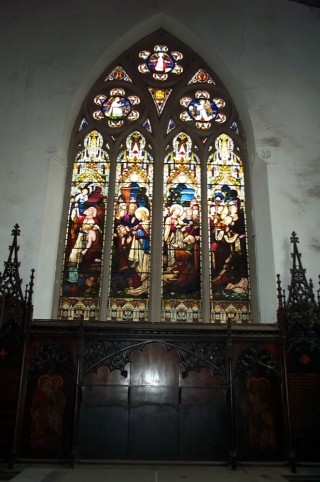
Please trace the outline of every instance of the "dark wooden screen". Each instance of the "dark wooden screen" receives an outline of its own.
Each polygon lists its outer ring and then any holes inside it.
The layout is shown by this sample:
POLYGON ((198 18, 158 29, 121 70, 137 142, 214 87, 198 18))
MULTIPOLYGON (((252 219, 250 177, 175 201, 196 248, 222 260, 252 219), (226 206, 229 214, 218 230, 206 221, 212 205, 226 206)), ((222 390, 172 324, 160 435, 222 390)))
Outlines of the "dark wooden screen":
POLYGON ((289 461, 291 469, 295 471, 296 461, 319 462, 320 404, 320 317, 319 300, 315 300, 312 283, 307 283, 297 247, 297 238, 293 232, 293 254, 292 281, 287 299, 277 278, 279 307, 276 323, 271 325, 237 324, 166 324, 160 323, 116 324, 32 320, 32 301, 33 271, 25 296, 21 293, 21 281, 18 274, 17 245, 18 228, 14 227, 14 239, 0 284, 1 327, 0 332, 0 373, 1 377, 0 418, 1 427, 0 456, 12 465, 22 459, 37 459, 68 460, 74 464, 77 460, 112 461, 187 461, 217 463, 228 463, 235 469, 238 462, 289 461))
POLYGON ((127 377, 123 377, 120 371, 115 373, 105 366, 98 368, 96 375, 88 375, 81 386, 80 420, 79 427, 79 458, 96 459, 198 460, 224 460, 228 459, 227 446, 228 435, 226 405, 226 390, 223 378, 215 376, 210 369, 205 368, 187 377, 183 377, 178 351, 168 350, 168 345, 160 342, 150 342, 139 349, 131 351, 127 377), (94 439, 94 444, 87 444, 89 435, 94 439))

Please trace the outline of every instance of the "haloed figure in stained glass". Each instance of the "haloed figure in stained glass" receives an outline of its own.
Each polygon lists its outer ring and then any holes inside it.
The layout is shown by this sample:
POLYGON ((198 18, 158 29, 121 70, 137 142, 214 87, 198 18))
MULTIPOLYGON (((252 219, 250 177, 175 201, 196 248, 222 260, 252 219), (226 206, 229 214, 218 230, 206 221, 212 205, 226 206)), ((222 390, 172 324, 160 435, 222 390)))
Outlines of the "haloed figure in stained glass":
POLYGON ((101 134, 94 130, 84 137, 83 147, 76 156, 74 161, 71 188, 69 207, 68 226, 65 249, 65 257, 63 273, 62 294, 60 301, 60 310, 59 315, 64 318, 74 319, 75 313, 75 305, 79 307, 81 316, 88 307, 92 308, 92 316, 96 316, 99 304, 98 298, 100 288, 104 225, 105 219, 106 195, 108 187, 109 165, 109 158, 107 152, 103 150, 103 138, 101 134))
POLYGON ((139 298, 148 296, 149 280, 150 236, 150 212, 152 188, 152 159, 150 155, 145 149, 145 138, 138 132, 133 132, 126 140, 127 149, 120 154, 118 159, 117 168, 114 232, 113 239, 112 264, 110 288, 111 301, 117 299, 116 304, 120 305, 124 304, 124 298, 139 298))
POLYGON ((193 299, 199 297, 200 291, 200 227, 199 210, 200 188, 200 168, 198 158, 193 154, 191 149, 192 145, 190 137, 181 132, 173 141, 174 150, 165 158, 165 184, 164 188, 165 196, 165 203, 163 213, 163 289, 164 298, 193 299))
POLYGON ((246 299, 248 295, 248 275, 244 205, 244 185, 242 164, 238 156, 234 154, 234 145, 230 137, 223 134, 217 138, 215 145, 217 150, 209 159, 208 171, 209 175, 209 227, 210 233, 212 285, 214 298, 234 300, 239 299, 246 299))

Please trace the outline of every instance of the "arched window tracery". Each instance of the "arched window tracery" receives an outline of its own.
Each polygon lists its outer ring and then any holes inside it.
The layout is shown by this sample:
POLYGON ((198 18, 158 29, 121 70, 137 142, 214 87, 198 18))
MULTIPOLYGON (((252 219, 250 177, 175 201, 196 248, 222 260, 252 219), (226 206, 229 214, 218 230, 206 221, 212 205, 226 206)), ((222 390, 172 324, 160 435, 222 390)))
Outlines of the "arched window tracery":
POLYGON ((200 322, 251 321, 244 172, 245 144, 242 127, 232 100, 216 75, 195 53, 171 35, 160 31, 140 41, 109 66, 95 84, 84 102, 76 122, 70 148, 73 165, 59 303, 59 318, 73 320, 97 320, 133 322, 155 321, 196 323, 200 322), (158 311, 150 310, 154 299, 160 300, 158 311))

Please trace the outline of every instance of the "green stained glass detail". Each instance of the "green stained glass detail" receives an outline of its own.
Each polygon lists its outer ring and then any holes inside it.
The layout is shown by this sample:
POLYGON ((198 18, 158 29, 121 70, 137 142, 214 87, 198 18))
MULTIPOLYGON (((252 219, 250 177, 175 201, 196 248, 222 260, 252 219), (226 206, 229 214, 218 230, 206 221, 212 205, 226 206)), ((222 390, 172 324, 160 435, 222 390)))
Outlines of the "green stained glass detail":
POLYGON ((115 128, 120 127, 124 124, 125 120, 134 121, 139 118, 139 112, 132 107, 140 103, 140 99, 138 96, 132 95, 126 97, 126 93, 124 89, 120 88, 115 88, 110 90, 110 97, 103 94, 96 95, 93 102, 101 108, 93 112, 93 118, 99 121, 107 118, 109 127, 115 128))

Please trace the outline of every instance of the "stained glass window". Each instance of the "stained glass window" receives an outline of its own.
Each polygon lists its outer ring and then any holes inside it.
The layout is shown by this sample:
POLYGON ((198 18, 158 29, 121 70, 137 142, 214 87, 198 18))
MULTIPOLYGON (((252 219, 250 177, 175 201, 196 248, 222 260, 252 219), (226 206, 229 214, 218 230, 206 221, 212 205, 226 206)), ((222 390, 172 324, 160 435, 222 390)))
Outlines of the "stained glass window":
POLYGON ((99 316, 101 289, 101 273, 103 258, 103 241, 104 237, 110 165, 109 154, 103 148, 103 136, 96 130, 92 130, 85 138, 75 158, 73 165, 67 229, 65 241, 65 249, 60 302, 59 309, 59 317, 66 319, 95 319, 99 316))
POLYGON ((239 155, 235 151, 235 144, 227 134, 220 134, 215 141, 215 151, 208 157, 208 174, 207 181, 208 191, 209 233, 211 261, 211 318, 215 321, 225 322, 231 320, 238 322, 247 322, 250 317, 249 282, 246 235, 245 204, 245 193, 243 163, 239 155))
POLYGON ((68 212, 58 312, 59 318, 74 320, 103 320, 107 322, 223 323, 229 320, 239 323, 251 320, 251 309, 246 217, 246 194, 245 184, 246 152, 242 126, 231 98, 218 77, 201 58, 168 32, 159 31, 141 40, 107 67, 90 91, 79 112, 70 146, 73 165, 71 185, 68 189, 68 212))
POLYGON ((145 138, 136 130, 128 136, 126 142, 126 149, 121 152, 118 158, 116 168, 116 183, 114 209, 114 226, 111 261, 111 271, 108 307, 108 319, 131 321, 148 320, 148 309, 150 265, 151 219, 152 206, 153 168, 152 157, 145 148, 145 138))
POLYGON ((162 285, 163 289, 162 320, 192 322, 201 320, 201 234, 200 230, 201 196, 201 175, 200 160, 194 153, 192 149, 192 140, 186 133, 180 132, 173 140, 173 148, 165 158, 164 165, 164 195, 163 218, 163 262, 162 285))

